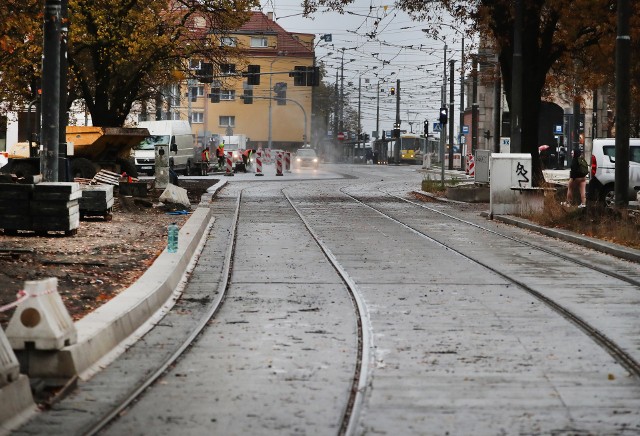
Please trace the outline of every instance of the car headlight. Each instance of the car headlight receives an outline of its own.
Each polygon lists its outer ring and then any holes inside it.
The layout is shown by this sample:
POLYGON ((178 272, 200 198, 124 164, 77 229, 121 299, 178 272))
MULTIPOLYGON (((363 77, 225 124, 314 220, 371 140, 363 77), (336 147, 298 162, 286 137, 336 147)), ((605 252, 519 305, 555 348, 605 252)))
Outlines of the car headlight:
POLYGON ((315 158, 314 157, 313 162, 317 162, 318 160, 319 159, 315 158))
POLYGON ((301 161, 301 158, 296 158, 296 161, 299 162, 301 161))

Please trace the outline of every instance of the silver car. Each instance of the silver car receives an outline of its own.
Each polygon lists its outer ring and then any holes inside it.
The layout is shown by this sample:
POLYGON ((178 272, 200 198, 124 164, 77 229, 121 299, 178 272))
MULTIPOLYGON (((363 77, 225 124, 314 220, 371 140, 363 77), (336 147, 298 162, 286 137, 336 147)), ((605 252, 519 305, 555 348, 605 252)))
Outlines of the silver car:
POLYGON ((305 148, 306 149, 298 149, 296 153, 295 161, 298 167, 312 167, 316 169, 318 168, 319 160, 314 150, 305 148))

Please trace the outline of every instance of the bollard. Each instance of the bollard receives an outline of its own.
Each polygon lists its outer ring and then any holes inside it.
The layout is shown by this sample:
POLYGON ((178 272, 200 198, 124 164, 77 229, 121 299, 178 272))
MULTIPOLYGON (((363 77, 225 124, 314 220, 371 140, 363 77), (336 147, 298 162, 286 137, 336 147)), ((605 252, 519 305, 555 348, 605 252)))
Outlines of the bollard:
POLYGON ((233 169, 232 164, 233 166, 232 158, 233 160, 233 152, 227 152, 226 157, 226 169, 225 176, 234 176, 233 169))
POLYGON ((57 278, 49 278, 43 280, 26 282, 24 291, 29 297, 17 307, 6 329, 6 333, 13 350, 25 350, 28 344, 33 344, 34 348, 40 350, 59 350, 66 346, 77 343, 77 332, 74 323, 65 306, 57 290, 57 278))
POLYGON ((268 148, 266 150, 266 158, 265 163, 271 164, 272 162, 273 164, 272 159, 271 150, 272 149, 268 148))
POLYGON ((255 176, 262 176, 264 175, 262 171, 262 161, 263 159, 261 150, 258 150, 256 154, 256 172, 255 176))
POLYGON ((290 173, 291 171, 291 153, 289 152, 285 152, 284 155, 284 161, 285 159, 284 165, 285 171, 290 173))
POLYGON ((276 176, 283 176, 282 168, 283 166, 283 157, 282 153, 278 152, 277 154, 276 152, 276 176))
POLYGON ((469 155, 468 159, 469 163, 469 171, 468 173, 470 177, 475 177, 475 168, 474 157, 473 155, 469 155))

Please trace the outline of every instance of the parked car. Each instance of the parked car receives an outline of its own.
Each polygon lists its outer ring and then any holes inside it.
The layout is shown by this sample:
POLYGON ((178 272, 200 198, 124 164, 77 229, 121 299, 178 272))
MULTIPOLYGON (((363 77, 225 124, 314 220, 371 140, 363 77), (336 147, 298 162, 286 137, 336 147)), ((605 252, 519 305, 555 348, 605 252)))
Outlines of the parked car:
MULTIPOLYGON (((591 160, 591 178, 589 184, 589 198, 603 202, 610 207, 615 201, 615 192, 614 188, 615 176, 615 138, 604 138, 602 139, 594 139, 591 160)), ((640 189, 640 138, 632 138, 630 142, 629 165, 629 184, 627 196, 627 201, 636 201, 637 189, 640 189)))
POLYGON ((319 160, 315 151, 315 150, 308 148, 302 149, 297 149, 295 161, 299 167, 304 167, 308 166, 317 169, 319 164, 319 160))

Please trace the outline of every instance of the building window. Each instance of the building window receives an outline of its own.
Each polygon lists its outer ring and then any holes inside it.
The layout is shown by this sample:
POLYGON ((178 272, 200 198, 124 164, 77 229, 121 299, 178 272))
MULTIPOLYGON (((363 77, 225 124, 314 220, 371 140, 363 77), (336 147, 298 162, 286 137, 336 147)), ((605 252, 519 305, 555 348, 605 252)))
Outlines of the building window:
POLYGON ((198 59, 189 59, 189 69, 192 70, 197 70, 201 69, 201 63, 202 61, 198 59))
POLYGON ((235 100, 235 90, 221 90, 220 99, 222 100, 231 101, 235 100))
POLYGON ((192 112, 191 121, 191 123, 203 123, 204 121, 204 113, 202 112, 192 112))
POLYGON ((220 45, 223 46, 235 47, 237 44, 237 39, 233 37, 221 37, 220 40, 220 45))
POLYGON ((174 84, 171 87, 170 91, 169 104, 174 107, 180 106, 180 90, 178 85, 174 84))
POLYGON ((173 120, 180 120, 180 112, 178 111, 173 111, 171 112, 170 113, 170 119, 173 120))
POLYGON ((204 85, 199 85, 190 88, 189 96, 192 97, 203 97, 204 95, 204 85))
POLYGON ((234 127, 235 125, 235 116, 220 116, 219 119, 219 125, 222 127, 234 127))
POLYGON ((223 75, 231 75, 236 73, 236 65, 234 64, 220 64, 220 73, 223 75))
POLYGON ((251 39, 250 46, 254 48, 265 48, 268 46, 267 43, 267 38, 265 37, 251 37, 251 39))

